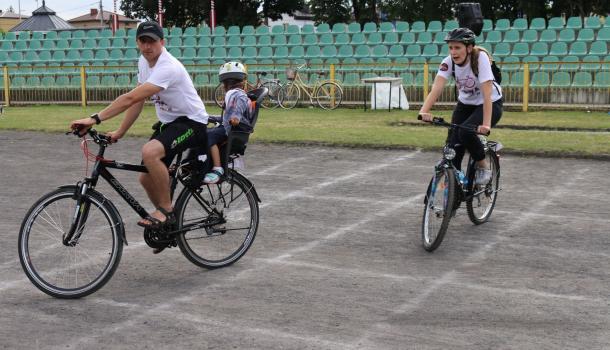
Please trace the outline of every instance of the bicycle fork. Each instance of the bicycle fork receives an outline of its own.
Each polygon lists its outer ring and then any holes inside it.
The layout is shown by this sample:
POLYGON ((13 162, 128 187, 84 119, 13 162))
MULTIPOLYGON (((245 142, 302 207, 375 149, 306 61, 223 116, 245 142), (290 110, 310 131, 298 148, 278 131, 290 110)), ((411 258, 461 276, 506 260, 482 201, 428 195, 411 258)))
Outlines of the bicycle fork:
POLYGON ((78 184, 73 197, 76 201, 74 213, 69 231, 63 235, 63 244, 67 246, 75 246, 77 243, 84 230, 88 216, 91 203, 86 198, 86 194, 89 188, 90 184, 86 181, 76 183, 78 184))

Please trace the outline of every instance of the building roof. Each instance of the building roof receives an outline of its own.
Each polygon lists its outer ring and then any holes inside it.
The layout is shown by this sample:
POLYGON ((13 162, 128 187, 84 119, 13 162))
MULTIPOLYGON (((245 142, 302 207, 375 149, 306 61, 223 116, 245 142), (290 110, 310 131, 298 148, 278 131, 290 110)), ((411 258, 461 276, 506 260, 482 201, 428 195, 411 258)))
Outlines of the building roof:
MULTIPOLYGON (((69 23, 81 22, 100 21, 100 16, 98 9, 91 9, 91 11, 87 14, 68 20, 69 23)), ((139 22, 138 20, 127 17, 119 14, 119 22, 139 22)), ((107 11, 103 11, 103 21, 107 22, 110 21, 111 16, 114 12, 107 11)))
MULTIPOLYGON (((5 18, 18 19, 20 18, 19 14, 14 12, 10 9, 4 12, 0 10, 0 18, 5 18)), ((30 17, 31 16, 21 15, 21 19, 26 19, 30 17)))
POLYGON ((32 13, 32 17, 28 18, 9 30, 10 32, 29 31, 45 31, 69 29, 73 28, 71 25, 61 18, 56 15, 55 11, 51 10, 50 8, 46 7, 45 0, 43 0, 43 5, 32 13))

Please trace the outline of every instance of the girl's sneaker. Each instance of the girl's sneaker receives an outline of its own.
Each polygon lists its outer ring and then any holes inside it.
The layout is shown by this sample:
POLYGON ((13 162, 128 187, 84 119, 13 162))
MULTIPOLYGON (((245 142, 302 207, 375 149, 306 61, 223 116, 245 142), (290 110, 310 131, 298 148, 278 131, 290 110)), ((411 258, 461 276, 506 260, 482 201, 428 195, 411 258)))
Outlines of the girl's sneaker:
POLYGON ((492 175, 492 171, 488 169, 482 168, 477 168, 475 174, 475 184, 478 185, 486 185, 490 182, 492 175))

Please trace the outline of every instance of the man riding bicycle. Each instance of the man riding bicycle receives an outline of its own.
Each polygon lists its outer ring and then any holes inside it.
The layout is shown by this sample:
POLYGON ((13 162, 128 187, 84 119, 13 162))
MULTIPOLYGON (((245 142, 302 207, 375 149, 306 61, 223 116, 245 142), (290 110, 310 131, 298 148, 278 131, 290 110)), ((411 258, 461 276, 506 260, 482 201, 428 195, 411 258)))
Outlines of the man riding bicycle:
MULTIPOLYGON (((429 122, 433 119, 429 112, 441 93, 448 79, 453 75, 459 92, 458 101, 452 116, 452 123, 470 127, 482 134, 488 134, 501 118, 503 109, 503 98, 501 88, 494 78, 491 61, 487 52, 482 48, 475 46, 475 40, 476 36, 473 31, 467 28, 457 28, 448 33, 444 40, 448 43, 450 55, 442 61, 430 92, 419 112, 423 120, 429 122)), ((476 162, 476 170, 475 184, 484 185, 490 181, 492 174, 485 158, 484 148, 477 135, 464 129, 449 133, 450 143, 454 145, 458 144, 462 146, 455 147, 456 153, 453 163, 457 169, 461 169, 461 162, 466 148, 476 162)))
POLYGON ((203 102, 199 96, 185 67, 164 48, 163 29, 155 22, 150 21, 139 24, 136 32, 137 46, 141 53, 138 64, 138 84, 136 88, 120 96, 106 108, 88 118, 72 121, 70 127, 74 130, 82 131, 126 111, 125 116, 119 128, 107 134, 113 142, 122 138, 141 113, 146 99, 151 98, 155 105, 157 116, 161 124, 142 149, 142 160, 148 171, 140 176, 140 181, 153 205, 158 209, 151 214, 138 222, 139 226, 155 230, 174 224, 176 220, 173 211, 170 195, 168 167, 175 155, 188 148, 207 146, 207 129, 208 116, 203 102))

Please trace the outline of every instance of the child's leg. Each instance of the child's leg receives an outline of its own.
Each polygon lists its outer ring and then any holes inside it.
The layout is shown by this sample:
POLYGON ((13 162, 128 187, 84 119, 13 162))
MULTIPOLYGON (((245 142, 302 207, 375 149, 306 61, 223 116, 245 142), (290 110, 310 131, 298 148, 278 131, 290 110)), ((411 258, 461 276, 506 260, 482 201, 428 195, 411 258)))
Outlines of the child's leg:
POLYGON ((212 159, 213 165, 212 171, 206 174, 204 179, 204 183, 212 184, 216 183, 220 180, 220 176, 222 176, 224 172, 221 164, 219 148, 217 144, 210 145, 210 154, 212 159))
POLYGON ((221 167, 221 163, 220 158, 219 149, 218 145, 214 144, 215 145, 210 146, 210 152, 213 163, 214 168, 216 168, 221 167))

